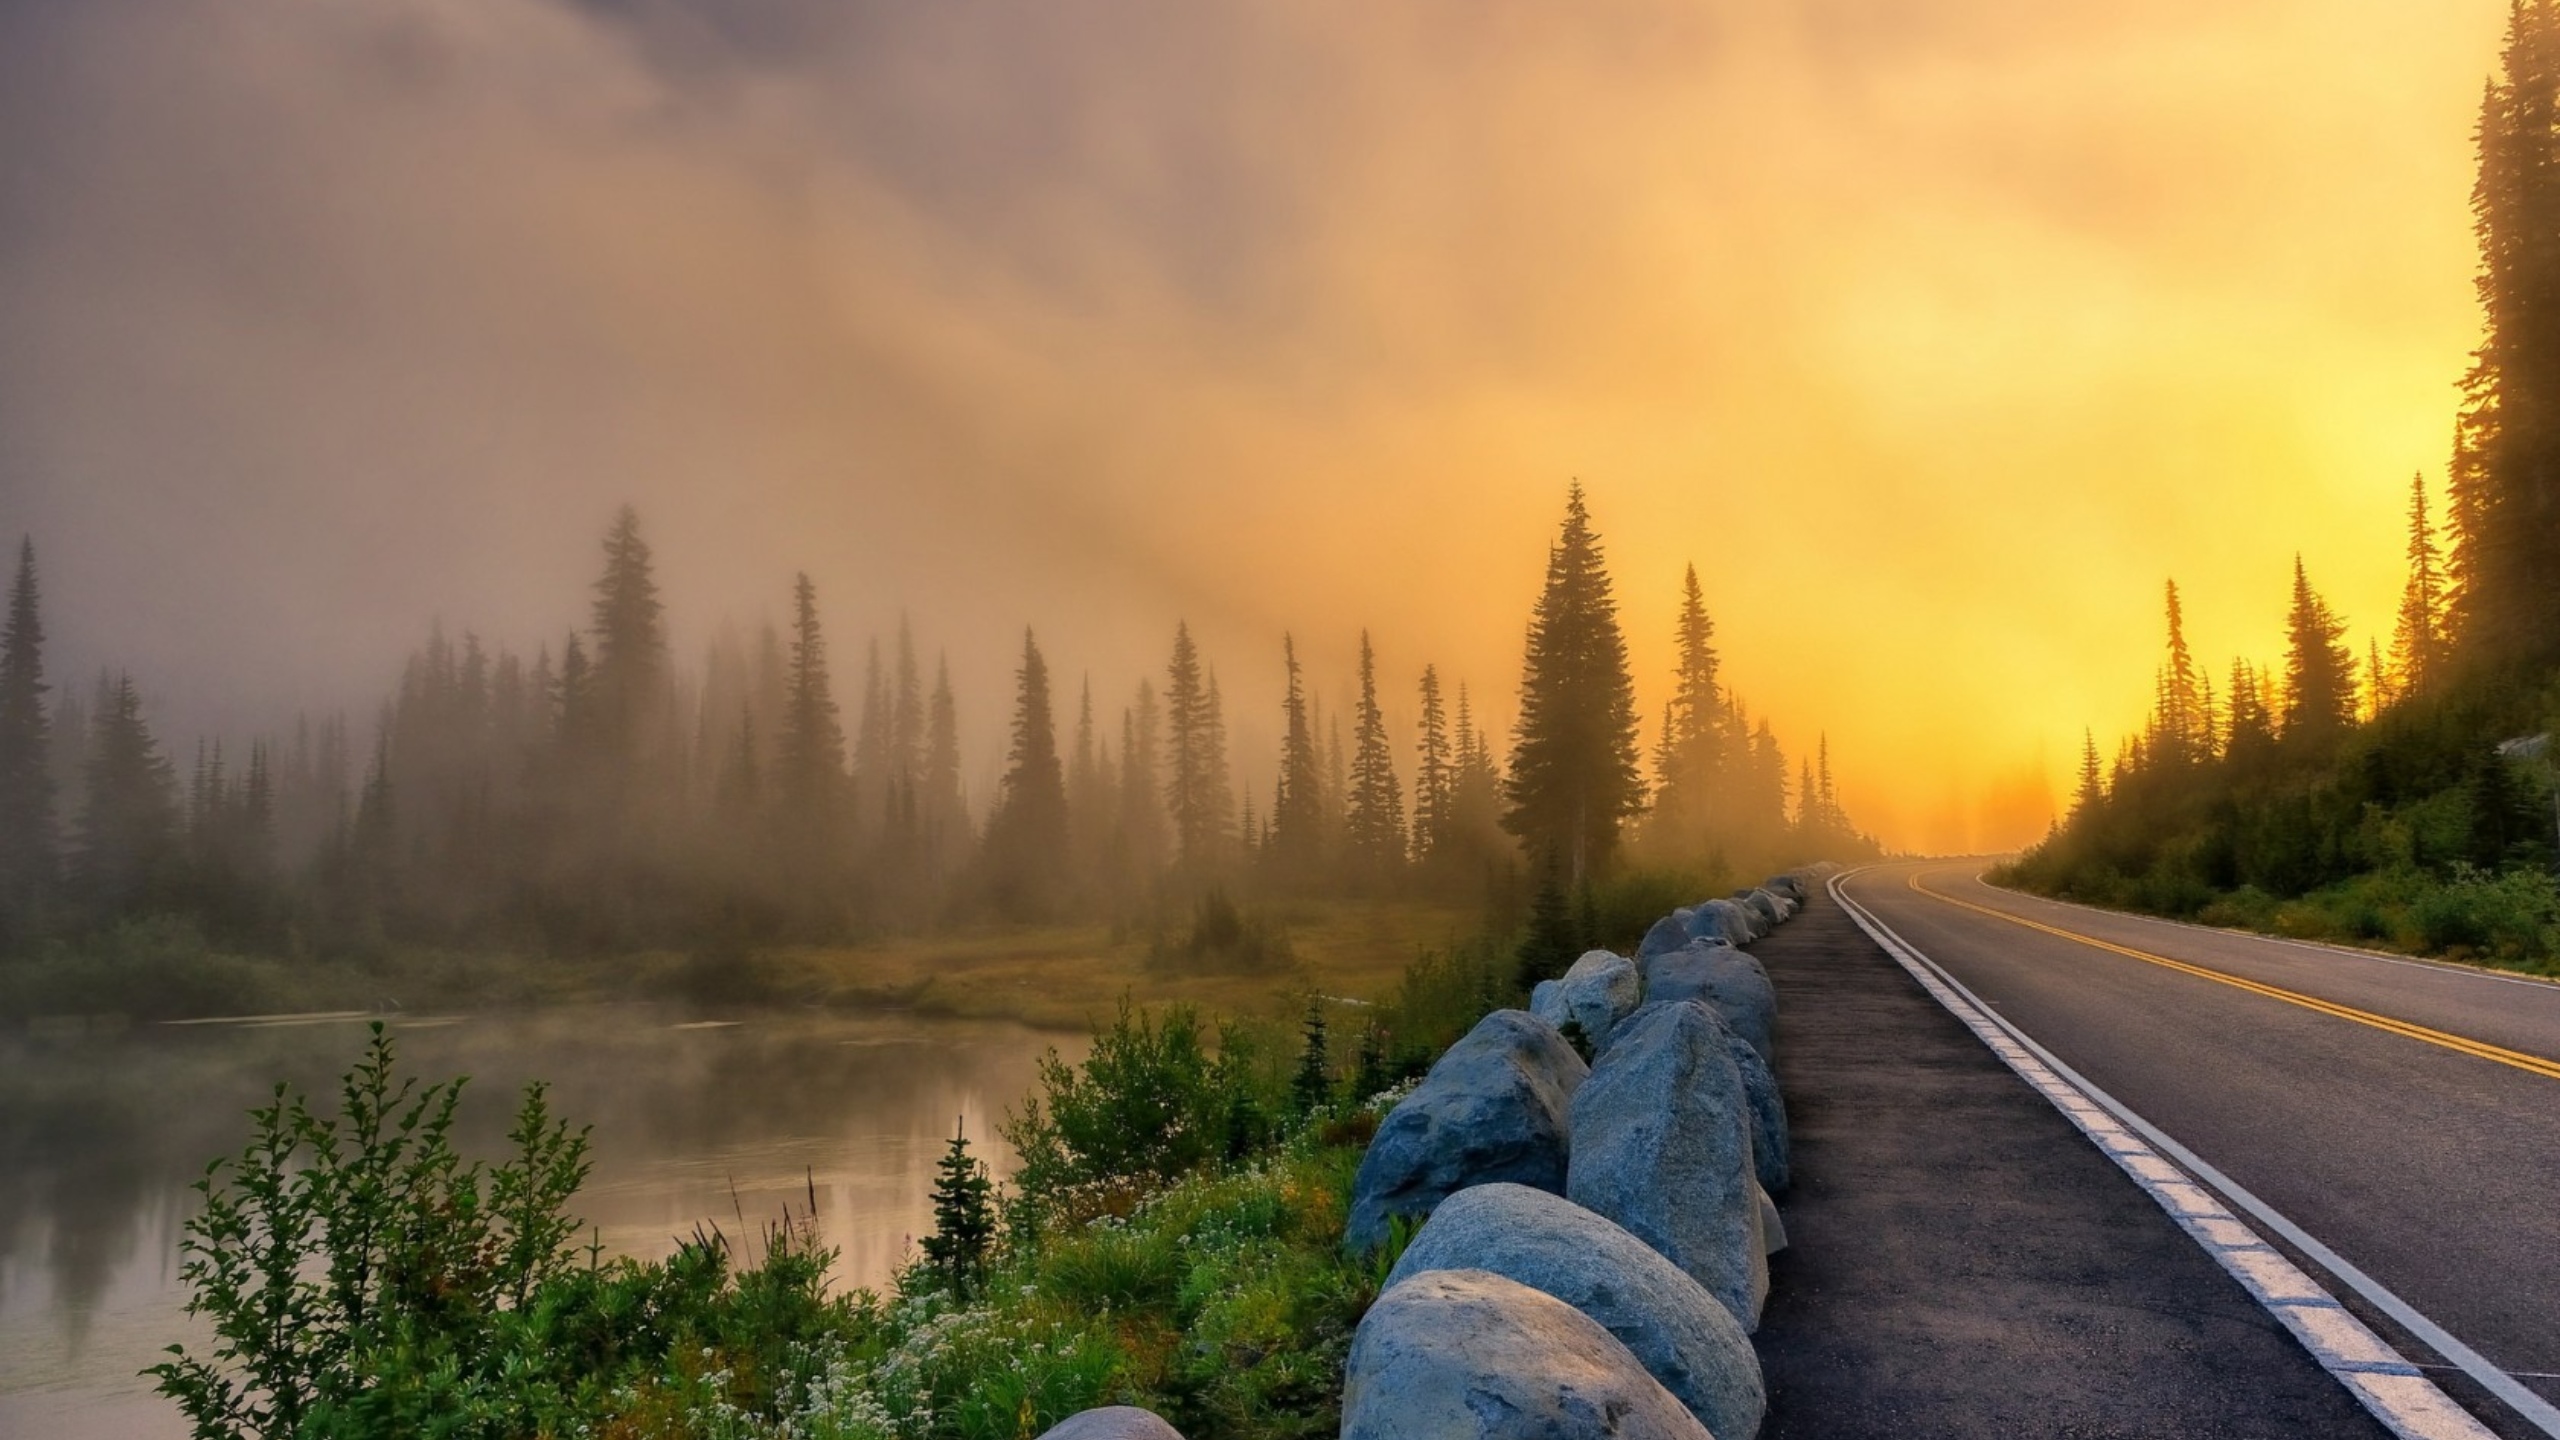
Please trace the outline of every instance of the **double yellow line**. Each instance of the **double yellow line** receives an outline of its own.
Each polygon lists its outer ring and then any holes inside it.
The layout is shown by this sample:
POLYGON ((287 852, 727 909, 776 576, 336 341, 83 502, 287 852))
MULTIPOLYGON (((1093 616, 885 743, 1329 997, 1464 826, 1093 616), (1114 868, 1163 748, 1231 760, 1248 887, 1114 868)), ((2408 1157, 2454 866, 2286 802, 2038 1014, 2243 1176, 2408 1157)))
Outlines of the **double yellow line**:
POLYGON ((2114 943, 1971 902, 1922 886, 1917 870, 1906 880, 1910 889, 1931 899, 2073 942, 2196 977, 2551 1079, 2560 1079, 2560 1062, 2486 1043, 2114 943))

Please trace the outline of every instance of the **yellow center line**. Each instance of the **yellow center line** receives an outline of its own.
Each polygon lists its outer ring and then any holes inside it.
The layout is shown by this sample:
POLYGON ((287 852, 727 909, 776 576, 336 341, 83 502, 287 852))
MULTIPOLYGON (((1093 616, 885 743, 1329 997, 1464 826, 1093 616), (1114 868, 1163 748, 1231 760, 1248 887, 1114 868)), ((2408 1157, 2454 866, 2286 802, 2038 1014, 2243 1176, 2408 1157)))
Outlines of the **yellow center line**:
POLYGON ((2017 914, 1966 901, 1922 885, 1917 870, 1906 879, 1909 889, 1941 902, 2073 942, 2196 977, 2552 1079, 2560 1079, 2560 1062, 2523 1052, 2516 1051, 2270 985, 2031 920, 2017 914))

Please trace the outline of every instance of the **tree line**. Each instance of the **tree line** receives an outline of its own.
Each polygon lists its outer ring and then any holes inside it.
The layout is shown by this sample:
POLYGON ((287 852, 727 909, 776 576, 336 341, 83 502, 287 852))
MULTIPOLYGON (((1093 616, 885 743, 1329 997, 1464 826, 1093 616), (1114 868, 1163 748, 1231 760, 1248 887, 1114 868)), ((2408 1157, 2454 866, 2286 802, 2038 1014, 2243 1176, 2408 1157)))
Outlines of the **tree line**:
POLYGON ((2189 651, 2175 582, 2166 587, 2166 646, 2148 719, 2107 761, 2088 735, 2071 812, 2018 869, 2033 884, 2188 913, 2231 891, 2291 897, 2380 872, 2448 878, 2543 868, 2554 856, 2547 767, 2533 761, 2560 714, 2560 374, 2560 2, 2517 0, 2474 136, 2478 166, 2472 200, 2485 335, 2462 385, 2441 523, 2422 474, 2411 481, 2403 527, 2407 579, 2384 640, 2378 631, 2359 654, 2346 642, 2347 624, 2314 588, 2296 557, 2280 665, 2232 661, 2220 686, 2189 651))
POLYGON ((1276 896, 1511 893, 1524 873, 1565 892, 1590 886, 1633 849, 1651 857, 1768 859, 1861 846, 1831 787, 1827 740, 1793 785, 1773 731, 1724 683, 1694 568, 1677 607, 1677 667, 1647 779, 1640 764, 1633 682, 1599 541, 1575 486, 1527 636, 1517 725, 1499 750, 1467 685, 1432 666, 1390 683, 1364 631, 1351 703, 1328 712, 1307 682, 1294 635, 1282 634, 1277 772, 1240 784, 1228 749, 1228 696, 1186 623, 1176 623, 1162 672, 1099 702, 1089 679, 1065 694, 1034 629, 1021 634, 1000 780, 986 797, 968 794, 949 662, 922 655, 907 621, 868 645, 846 705, 812 577, 793 577, 787 626, 719 630, 696 669, 673 664, 653 551, 629 507, 608 528, 586 622, 526 655, 433 627, 364 731, 335 716, 238 748, 207 740, 183 770, 152 735, 134 679, 111 671, 89 693, 52 694, 33 541, 22 542, 0 654, 0 939, 14 947, 82 934, 138 914, 182 914, 232 942, 273 947, 515 943, 562 950, 849 937, 979 918, 1031 921, 1125 915, 1225 891, 1276 896), (1419 719, 1404 744, 1389 734, 1383 690, 1410 684, 1419 719))

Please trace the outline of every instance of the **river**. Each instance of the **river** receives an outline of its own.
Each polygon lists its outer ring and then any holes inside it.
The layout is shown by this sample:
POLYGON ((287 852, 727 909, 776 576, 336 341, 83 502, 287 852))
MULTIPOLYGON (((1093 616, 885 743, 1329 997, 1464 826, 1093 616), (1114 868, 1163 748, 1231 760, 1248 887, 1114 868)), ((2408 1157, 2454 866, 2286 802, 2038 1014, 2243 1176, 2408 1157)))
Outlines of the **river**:
MULTIPOLYGON (((593 1125, 593 1175, 572 1205, 610 1253, 659 1257, 702 1222, 747 1235, 814 1195, 824 1238, 840 1249, 836 1285, 882 1287, 929 1225, 933 1167, 963 1115, 975 1150, 1002 1174, 1011 1161, 993 1128, 1035 1084, 1038 1056, 1053 1045, 1077 1059, 1085 1041, 1007 1024, 799 1013, 704 1018, 631 1005, 392 1019, 401 1073, 432 1079, 470 1075, 461 1128, 466 1154, 496 1158, 520 1088, 535 1078, 551 1083, 555 1114, 593 1125)), ((135 1374, 174 1341, 199 1341, 203 1331, 183 1313, 177 1242, 197 1200, 190 1187, 212 1158, 235 1152, 249 1135, 247 1113, 281 1079, 334 1106, 336 1079, 363 1051, 367 1017, 330 1014, 139 1028, 104 1034, 60 1028, 0 1036, 0 1437, 157 1440, 187 1433, 177 1414, 135 1374)))

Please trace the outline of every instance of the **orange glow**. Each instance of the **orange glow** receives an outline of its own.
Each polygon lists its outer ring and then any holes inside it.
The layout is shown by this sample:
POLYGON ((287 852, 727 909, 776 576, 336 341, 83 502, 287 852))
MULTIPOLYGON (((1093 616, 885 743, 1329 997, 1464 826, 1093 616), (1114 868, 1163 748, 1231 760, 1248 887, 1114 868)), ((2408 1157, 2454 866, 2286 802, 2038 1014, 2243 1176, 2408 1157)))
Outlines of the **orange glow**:
POLYGON ((1401 695, 1429 659, 1506 721, 1525 617, 1569 476, 1588 485, 1635 648, 1643 713, 1659 710, 1681 566, 1698 563, 1730 677, 1798 755, 1826 730, 1850 814, 1897 846, 1952 851, 2012 845, 2040 834, 2091 725, 2108 753, 2148 704, 2162 578, 2179 580, 2198 656, 2273 658, 2294 552, 2365 643, 2398 594, 2400 505, 2413 470, 2439 479, 2474 318, 2467 134, 2506 8, 2495 0, 2179 0, 2096 8, 1995 0, 1579 5, 1311 3, 892 8, 864 29, 817 0, 752 8, 785 32, 772 40, 528 0, 250 6, 196 0, 157 20, 57 16, 43 93, 109 118, 20 134, 55 176, 3 273, 1 526, 45 530, 70 643, 200 691, 238 680, 305 697, 377 672, 435 614, 526 646, 580 616, 594 533, 626 496, 651 520, 686 646, 720 617, 774 613, 795 568, 817 575, 839 636, 886 628, 904 606, 959 668, 983 756, 1019 623, 1113 703, 1189 616, 1226 682, 1247 777, 1260 785, 1287 627, 1338 698, 1363 624, 1401 695))

